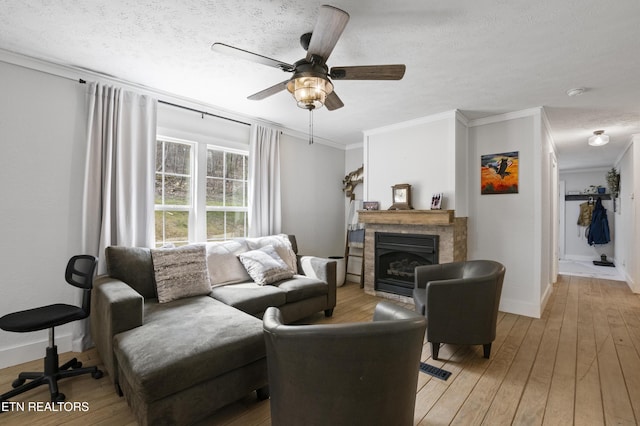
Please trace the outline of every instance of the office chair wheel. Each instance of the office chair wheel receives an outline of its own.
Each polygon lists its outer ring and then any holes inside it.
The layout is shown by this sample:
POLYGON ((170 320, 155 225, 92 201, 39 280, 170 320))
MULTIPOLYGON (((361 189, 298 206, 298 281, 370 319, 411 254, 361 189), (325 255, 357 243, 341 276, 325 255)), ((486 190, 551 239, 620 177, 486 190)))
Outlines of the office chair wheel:
POLYGON ((95 372, 91 373, 91 376, 95 379, 99 379, 103 377, 103 372, 100 370, 96 370, 95 372))
POLYGON ((61 393, 57 393, 56 395, 52 395, 51 398, 52 402, 64 402, 66 398, 65 394, 61 393))
POLYGON ((24 379, 18 378, 12 382, 12 387, 15 388, 16 388, 24 384, 26 380, 24 379))

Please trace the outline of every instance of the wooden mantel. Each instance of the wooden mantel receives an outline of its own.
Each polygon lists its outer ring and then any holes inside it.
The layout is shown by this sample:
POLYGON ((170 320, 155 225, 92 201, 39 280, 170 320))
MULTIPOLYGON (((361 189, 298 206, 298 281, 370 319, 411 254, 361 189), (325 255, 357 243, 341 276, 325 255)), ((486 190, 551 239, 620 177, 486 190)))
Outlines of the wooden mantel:
POLYGON ((358 221, 367 224, 382 224, 423 225, 449 226, 454 224, 454 210, 358 210, 358 221))

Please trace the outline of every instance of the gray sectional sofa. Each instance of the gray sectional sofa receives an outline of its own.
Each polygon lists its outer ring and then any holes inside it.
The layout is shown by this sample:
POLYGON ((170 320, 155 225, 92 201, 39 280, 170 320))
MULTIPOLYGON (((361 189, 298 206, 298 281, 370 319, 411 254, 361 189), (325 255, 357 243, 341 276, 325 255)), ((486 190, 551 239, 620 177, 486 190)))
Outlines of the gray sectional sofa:
POLYGON ((117 390, 123 393, 140 424, 190 424, 209 415, 221 407, 245 396, 256 389, 259 398, 268 397, 268 374, 261 316, 269 306, 278 306, 288 324, 321 311, 330 316, 336 303, 336 263, 328 259, 298 256, 295 237, 282 235, 252 239, 242 239, 196 246, 193 250, 180 248, 174 250, 188 252, 196 264, 200 262, 200 252, 206 259, 207 293, 177 287, 178 296, 166 294, 167 288, 174 281, 199 280, 201 267, 182 269, 175 269, 176 264, 166 263, 161 256, 174 255, 166 251, 127 247, 108 247, 105 253, 108 275, 96 277, 92 299, 91 326, 92 337, 106 369, 117 390), (247 275, 252 266, 243 264, 246 256, 257 253, 264 258, 263 250, 273 255, 273 244, 293 273, 281 280, 278 274, 274 283, 260 285, 251 278, 262 280, 264 276, 247 275))

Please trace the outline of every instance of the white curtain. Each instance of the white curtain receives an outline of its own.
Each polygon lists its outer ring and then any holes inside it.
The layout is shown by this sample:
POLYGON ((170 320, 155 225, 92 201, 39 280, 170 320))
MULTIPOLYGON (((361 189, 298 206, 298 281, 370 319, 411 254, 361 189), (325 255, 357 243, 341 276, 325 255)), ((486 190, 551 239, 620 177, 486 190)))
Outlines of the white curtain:
MULTIPOLYGON (((91 82, 88 87, 88 119, 82 230, 83 252, 102 258, 106 246, 115 245, 152 247, 154 240, 154 195, 157 100, 118 88, 91 82)), ((82 351, 91 345, 86 322, 78 322, 73 334, 73 351, 82 351)), ((106 273, 105 261, 99 261, 98 274, 106 273)))
POLYGON ((253 237, 277 234, 281 232, 280 170, 279 149, 280 131, 257 125, 253 125, 251 133, 249 163, 249 236, 253 237))

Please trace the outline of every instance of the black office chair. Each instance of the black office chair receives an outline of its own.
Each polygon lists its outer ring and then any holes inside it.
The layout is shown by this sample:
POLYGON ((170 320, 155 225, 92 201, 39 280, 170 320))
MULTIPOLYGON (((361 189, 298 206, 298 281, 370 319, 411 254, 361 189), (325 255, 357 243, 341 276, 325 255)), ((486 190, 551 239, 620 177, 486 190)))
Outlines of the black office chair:
POLYGON ((0 318, 0 328, 6 331, 15 332, 30 332, 49 328, 49 345, 46 349, 46 356, 44 360, 44 372, 22 372, 12 384, 14 389, 0 396, 0 402, 6 401, 12 397, 44 384, 49 384, 52 402, 61 402, 65 400, 65 395, 59 392, 57 381, 64 378, 90 373, 95 380, 101 378, 104 374, 96 367, 90 367, 82 368, 82 363, 75 358, 59 366, 57 347, 54 341, 54 327, 86 318, 90 315, 90 300, 93 280, 98 259, 89 255, 78 255, 72 257, 68 262, 65 274, 65 278, 68 283, 84 290, 82 307, 64 304, 55 304, 8 314, 0 318))

